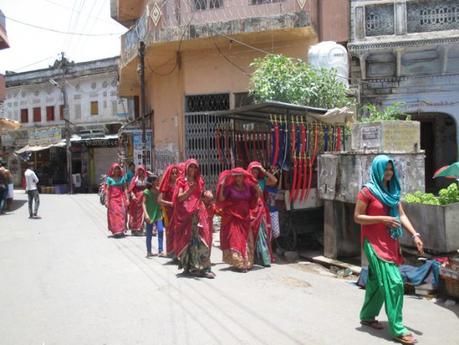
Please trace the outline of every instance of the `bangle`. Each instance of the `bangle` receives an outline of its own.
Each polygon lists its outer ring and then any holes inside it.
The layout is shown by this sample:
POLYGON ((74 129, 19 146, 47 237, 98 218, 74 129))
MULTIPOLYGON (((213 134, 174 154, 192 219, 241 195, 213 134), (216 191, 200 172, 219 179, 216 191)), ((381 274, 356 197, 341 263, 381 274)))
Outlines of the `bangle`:
POLYGON ((415 239, 417 237, 421 237, 421 235, 420 234, 416 232, 416 234, 415 232, 412 236, 412 239, 415 239))

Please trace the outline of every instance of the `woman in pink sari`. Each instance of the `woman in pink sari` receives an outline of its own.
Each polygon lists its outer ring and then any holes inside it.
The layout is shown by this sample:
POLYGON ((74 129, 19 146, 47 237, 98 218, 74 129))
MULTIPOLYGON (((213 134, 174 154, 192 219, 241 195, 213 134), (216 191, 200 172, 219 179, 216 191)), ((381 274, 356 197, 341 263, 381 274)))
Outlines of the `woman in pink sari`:
POLYGON ((106 182, 106 200, 107 214, 108 228, 112 233, 114 237, 123 237, 126 229, 127 206, 126 179, 122 171, 121 166, 117 163, 113 163, 108 172, 106 182))
POLYGON ((237 168, 225 171, 220 174, 217 189, 217 212, 222 215, 220 234, 220 247, 223 252, 223 261, 232 266, 241 272, 245 272, 253 267, 254 249, 254 235, 251 229, 250 210, 257 205, 259 191, 256 179, 243 168, 237 168))
POLYGON ((260 162, 254 161, 249 164, 247 171, 258 181, 258 185, 261 191, 260 195, 257 202, 257 207, 251 210, 252 226, 252 231, 254 232, 255 246, 255 263, 267 267, 271 267, 272 257, 271 243, 272 237, 271 224, 271 220, 269 211, 265 201, 264 193, 266 185, 275 185, 277 181, 276 177, 264 169, 260 162))
POLYGON ((168 255, 172 257, 175 253, 174 246, 174 237, 173 214, 173 196, 177 179, 180 174, 180 170, 179 165, 175 164, 170 164, 167 168, 163 175, 160 185, 159 189, 160 193, 158 200, 161 205, 163 210, 164 224, 166 228, 166 250, 168 255))
POLYGON ((142 205, 143 203, 143 192, 146 187, 146 181, 147 175, 145 167, 141 165, 137 167, 135 175, 132 179, 128 191, 130 196, 129 211, 129 220, 128 224, 133 236, 139 235, 143 232, 144 216, 142 205))
POLYGON ((173 200, 174 208, 173 212, 174 228, 174 248, 179 261, 179 268, 184 268, 184 273, 207 278, 214 278, 215 274, 211 272, 210 253, 211 249, 209 241, 210 235, 210 228, 207 210, 201 198, 204 191, 204 181, 201 176, 197 160, 191 159, 185 162, 184 174, 177 179, 173 200))

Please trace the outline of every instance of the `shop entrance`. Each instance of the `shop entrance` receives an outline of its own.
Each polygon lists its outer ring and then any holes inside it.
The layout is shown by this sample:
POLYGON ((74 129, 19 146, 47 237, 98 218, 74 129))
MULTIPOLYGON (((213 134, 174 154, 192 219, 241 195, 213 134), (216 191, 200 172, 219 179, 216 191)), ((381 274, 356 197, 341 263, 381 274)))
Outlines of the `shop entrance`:
POLYGON ((450 115, 443 113, 418 113, 412 115, 412 119, 421 122, 421 149, 425 151, 426 156, 425 165, 425 181, 426 191, 434 193, 449 185, 451 181, 443 178, 433 179, 435 171, 444 166, 458 161, 457 142, 457 128, 455 120, 450 115))

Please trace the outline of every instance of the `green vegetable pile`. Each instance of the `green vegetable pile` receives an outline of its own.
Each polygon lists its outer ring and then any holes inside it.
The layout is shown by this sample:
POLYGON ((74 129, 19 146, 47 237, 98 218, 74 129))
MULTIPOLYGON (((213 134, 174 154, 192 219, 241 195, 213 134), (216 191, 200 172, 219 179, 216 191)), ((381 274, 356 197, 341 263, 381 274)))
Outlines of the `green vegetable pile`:
POLYGON ((407 194, 404 198, 405 203, 419 203, 429 205, 446 205, 454 203, 459 202, 459 189, 457 183, 453 183, 446 188, 440 190, 438 197, 431 193, 425 193, 418 191, 412 194, 407 194))

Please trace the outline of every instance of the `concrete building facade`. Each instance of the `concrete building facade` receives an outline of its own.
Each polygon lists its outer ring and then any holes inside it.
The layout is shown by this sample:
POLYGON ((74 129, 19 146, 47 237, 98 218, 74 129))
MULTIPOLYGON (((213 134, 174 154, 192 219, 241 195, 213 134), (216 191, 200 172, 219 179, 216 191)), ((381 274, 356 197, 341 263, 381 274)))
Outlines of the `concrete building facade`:
POLYGON ((21 175, 21 165, 16 155, 10 154, 28 145, 33 147, 33 158, 37 164, 37 168, 42 175, 43 186, 62 184, 67 180, 65 166, 65 149, 59 148, 45 149, 47 145, 61 143, 61 139, 65 137, 65 124, 63 92, 65 88, 69 114, 70 127, 72 135, 71 145, 72 157, 72 174, 80 175, 86 184, 84 190, 90 190, 98 184, 98 175, 105 173, 111 163, 118 160, 119 149, 117 134, 121 126, 134 118, 135 108, 133 102, 118 96, 118 57, 79 63, 74 63, 61 58, 48 68, 19 73, 6 73, 6 96, 4 104, 4 117, 21 122, 21 129, 2 136, 2 145, 5 152, 9 152, 10 165, 16 167, 15 174, 19 180, 21 175), (55 169, 50 168, 54 163, 55 169))
MULTIPOLYGON (((1 10, 0 11, 0 50, 4 49, 9 48, 9 43, 7 34, 6 29, 6 23, 5 16, 1 10)), ((5 81, 4 77, 1 73, 0 76, 0 117, 1 115, 1 109, 3 101, 5 97, 5 81)))
POLYGON ((384 106, 397 102, 401 103, 407 113, 411 114, 413 119, 421 121, 421 148, 426 151, 426 190, 434 191, 446 184, 445 180, 431 180, 436 169, 458 160, 459 82, 459 9, 458 2, 454 0, 351 0, 351 39, 348 46, 352 57, 352 71, 351 75, 354 86, 359 92, 361 103, 373 103, 384 106))
POLYGON ((130 29, 121 39, 120 78, 119 89, 120 95, 128 97, 139 96, 140 88, 138 73, 138 50, 140 42, 145 42, 146 112, 154 111, 150 124, 154 131, 154 140, 156 159, 163 162, 186 158, 188 118, 207 111, 224 110, 247 104, 250 100, 248 94, 252 61, 269 53, 279 53, 306 60, 309 47, 321 40, 331 40, 346 44, 349 37, 349 2, 338 0, 185 0, 168 1, 148 0, 143 1, 111 0, 112 17, 130 29))

